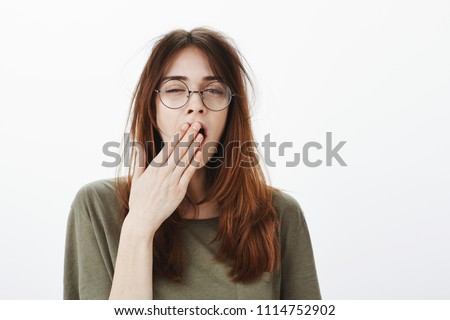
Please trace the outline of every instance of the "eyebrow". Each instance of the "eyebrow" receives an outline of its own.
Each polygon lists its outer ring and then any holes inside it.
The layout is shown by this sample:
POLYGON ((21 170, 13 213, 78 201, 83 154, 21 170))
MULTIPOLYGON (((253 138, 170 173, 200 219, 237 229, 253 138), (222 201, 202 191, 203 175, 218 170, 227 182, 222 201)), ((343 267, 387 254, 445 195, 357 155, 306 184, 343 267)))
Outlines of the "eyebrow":
MULTIPOLYGON (((175 76, 167 76, 162 78, 161 81, 162 82, 166 80, 182 80, 186 81, 190 79, 189 78, 185 76, 173 75, 175 76)), ((203 81, 207 81, 220 80, 217 76, 206 76, 202 78, 203 81)))

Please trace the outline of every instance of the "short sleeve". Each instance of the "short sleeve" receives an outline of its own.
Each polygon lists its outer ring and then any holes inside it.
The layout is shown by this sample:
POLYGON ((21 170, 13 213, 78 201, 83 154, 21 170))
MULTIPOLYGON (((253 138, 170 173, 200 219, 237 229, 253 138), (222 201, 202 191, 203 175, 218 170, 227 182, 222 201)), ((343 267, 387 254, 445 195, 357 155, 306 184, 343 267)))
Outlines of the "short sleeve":
POLYGON ((96 207, 92 205, 92 191, 87 184, 80 189, 71 205, 67 223, 64 264, 63 296, 65 300, 104 299, 104 300, 109 298, 110 289, 112 285, 111 276, 105 263, 105 253, 101 249, 100 237, 94 232, 94 228, 91 220, 92 210, 96 207))
POLYGON ((280 204, 281 210, 281 285, 280 298, 290 300, 320 300, 321 296, 315 263, 312 244, 307 224, 302 209, 296 200, 290 195, 283 193, 283 198, 280 204))

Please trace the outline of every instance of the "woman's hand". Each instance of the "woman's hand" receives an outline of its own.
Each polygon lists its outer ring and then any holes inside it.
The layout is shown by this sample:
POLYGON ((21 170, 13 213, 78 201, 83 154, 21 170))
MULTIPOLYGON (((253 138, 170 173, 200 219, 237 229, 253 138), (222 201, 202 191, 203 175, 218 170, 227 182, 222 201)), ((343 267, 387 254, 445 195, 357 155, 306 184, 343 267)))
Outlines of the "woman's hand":
POLYGON ((144 162, 142 164, 137 161, 132 179, 132 183, 129 200, 129 212, 124 223, 131 224, 133 230, 147 237, 152 237, 161 224, 174 212, 184 198, 190 181, 202 158, 202 152, 199 147, 203 138, 202 134, 198 132, 201 126, 198 122, 194 122, 191 126, 187 123, 167 142, 162 150, 145 169, 146 160, 144 151, 144 162))

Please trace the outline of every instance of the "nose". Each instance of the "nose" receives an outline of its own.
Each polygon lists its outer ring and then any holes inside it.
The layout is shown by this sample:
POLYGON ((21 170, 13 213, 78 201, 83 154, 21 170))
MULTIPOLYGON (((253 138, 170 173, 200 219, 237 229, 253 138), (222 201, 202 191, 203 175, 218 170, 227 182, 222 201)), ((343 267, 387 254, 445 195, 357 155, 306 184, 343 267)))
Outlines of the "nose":
POLYGON ((197 91, 192 91, 188 101, 186 111, 188 114, 193 112, 204 113, 206 112, 206 108, 203 103, 201 95, 201 93, 197 91))

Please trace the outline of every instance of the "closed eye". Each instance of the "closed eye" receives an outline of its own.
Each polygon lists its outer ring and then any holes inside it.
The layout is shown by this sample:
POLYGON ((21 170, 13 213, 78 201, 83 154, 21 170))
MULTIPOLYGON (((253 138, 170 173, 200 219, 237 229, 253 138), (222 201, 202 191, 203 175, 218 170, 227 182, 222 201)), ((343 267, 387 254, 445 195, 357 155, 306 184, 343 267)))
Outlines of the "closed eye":
POLYGON ((213 94, 223 94, 223 92, 219 90, 215 89, 206 89, 208 90, 204 90, 206 91, 213 94))

